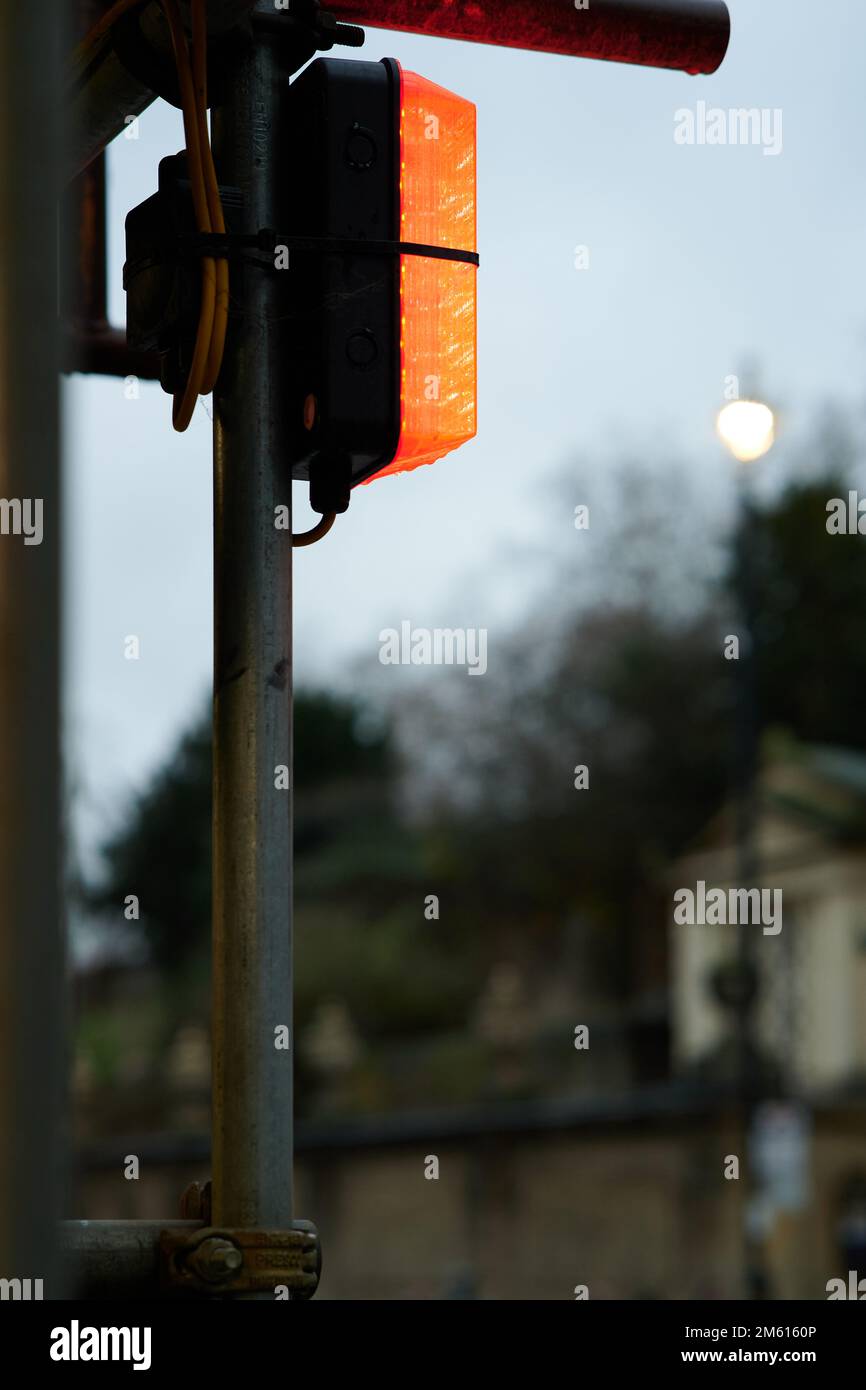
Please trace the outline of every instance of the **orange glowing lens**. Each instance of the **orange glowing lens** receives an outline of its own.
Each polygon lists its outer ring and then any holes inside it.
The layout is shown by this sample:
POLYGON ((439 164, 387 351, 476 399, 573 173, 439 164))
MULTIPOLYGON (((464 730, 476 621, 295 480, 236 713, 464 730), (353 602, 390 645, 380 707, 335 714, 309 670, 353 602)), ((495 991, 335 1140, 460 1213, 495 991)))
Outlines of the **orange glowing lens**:
MULTIPOLYGON (((400 267, 401 430, 395 458, 376 478, 432 463, 476 434, 476 266, 470 263, 415 255, 402 255, 400 267)), ((476 106, 418 75, 400 70, 400 241, 476 252, 476 106)))

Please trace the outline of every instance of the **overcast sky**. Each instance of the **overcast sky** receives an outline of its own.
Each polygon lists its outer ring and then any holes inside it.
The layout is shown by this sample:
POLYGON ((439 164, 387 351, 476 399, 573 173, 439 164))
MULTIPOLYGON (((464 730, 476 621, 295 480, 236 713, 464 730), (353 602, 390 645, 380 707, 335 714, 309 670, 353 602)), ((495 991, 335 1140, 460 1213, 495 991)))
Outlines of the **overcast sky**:
MULTIPOLYGON (((783 410, 785 431, 794 439, 827 395, 860 400, 866 351, 866 299, 862 255, 866 208, 861 146, 866 122, 866 4, 848 0, 729 0, 735 33, 721 73, 703 78, 369 31, 362 58, 387 56, 476 102, 478 110, 479 346, 479 431, 477 439, 437 465, 361 488, 326 542, 295 554, 296 680, 337 682, 354 659, 377 663, 380 628, 399 625, 487 627, 489 679, 495 678, 495 641, 539 581, 538 554, 573 534, 572 507, 584 500, 581 480, 625 451, 639 457, 677 452, 710 502, 727 505, 732 477, 712 431, 727 377, 749 356, 762 364, 764 389, 783 410), (759 147, 676 144, 676 113, 703 101, 721 109, 753 107, 782 112, 782 152, 770 157, 759 147), (568 467, 576 477, 573 501, 550 485, 568 467), (575 270, 575 247, 589 247, 589 270, 575 270)), ((186 435, 172 432, 170 401, 154 383, 130 401, 116 379, 73 377, 66 386, 66 644, 69 759, 79 841, 89 852, 207 698, 212 660, 210 400, 202 401, 186 435), (142 641, 139 662, 124 659, 124 638, 133 633, 142 641)), ((155 189, 158 160, 182 146, 179 113, 159 102, 141 119, 139 140, 119 139, 110 151, 109 245, 112 318, 125 321, 121 276, 124 214, 155 189)), ((297 484, 298 527, 307 520, 305 488, 297 484)), ((784 465, 782 450, 763 465, 769 478, 784 465)))

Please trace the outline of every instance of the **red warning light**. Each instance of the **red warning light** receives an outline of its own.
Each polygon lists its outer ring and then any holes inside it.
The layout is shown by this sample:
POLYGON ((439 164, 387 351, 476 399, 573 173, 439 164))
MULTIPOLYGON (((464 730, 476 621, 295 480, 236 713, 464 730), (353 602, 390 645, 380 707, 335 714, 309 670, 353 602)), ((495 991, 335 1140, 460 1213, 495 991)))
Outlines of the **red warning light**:
POLYGON ((436 461, 476 435, 476 369, 476 113, 474 104, 386 58, 377 62, 316 59, 291 86, 287 126, 287 168, 292 170, 291 186, 305 191, 291 212, 301 246, 292 255, 287 301, 292 328, 288 410, 293 423, 293 474, 310 480, 312 506, 324 511, 345 509, 352 486, 436 461))
MULTIPOLYGON (((400 257, 400 437, 395 458, 374 476, 379 478, 436 461, 474 436, 477 428, 476 301, 477 266, 471 262, 406 253, 400 257)), ((399 96, 399 241, 471 253, 476 253, 476 112, 474 104, 418 75, 401 69, 399 96)))

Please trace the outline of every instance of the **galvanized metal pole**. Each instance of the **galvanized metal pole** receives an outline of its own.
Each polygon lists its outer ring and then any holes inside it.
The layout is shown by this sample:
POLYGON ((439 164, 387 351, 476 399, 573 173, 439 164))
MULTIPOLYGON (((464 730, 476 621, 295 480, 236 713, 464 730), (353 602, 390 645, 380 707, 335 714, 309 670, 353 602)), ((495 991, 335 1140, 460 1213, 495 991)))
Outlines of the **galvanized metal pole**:
MULTIPOLYGON (((280 1047, 280 1028, 292 1029, 291 925, 292 899, 291 792, 283 784, 292 760, 291 687, 291 530, 276 526, 276 508, 291 506, 290 466, 282 407, 280 273, 238 260, 231 265, 231 298, 236 310, 215 402, 215 550, 213 1056, 213 1223, 284 1230, 292 1219, 292 1050, 280 1047)), ((243 231, 281 225, 278 119, 287 80, 279 64, 278 41, 259 31, 234 80, 229 100, 214 113, 214 147, 219 180, 243 190, 243 231)))
POLYGON ((59 699, 59 534, 56 174, 60 125, 55 110, 60 17, 58 6, 17 5, 6 8, 0 28, 0 501, 3 505, 0 538, 0 1278, 44 1280, 44 1297, 59 1297, 55 1274, 55 1234, 61 1173, 59 1107, 63 1071, 59 699))

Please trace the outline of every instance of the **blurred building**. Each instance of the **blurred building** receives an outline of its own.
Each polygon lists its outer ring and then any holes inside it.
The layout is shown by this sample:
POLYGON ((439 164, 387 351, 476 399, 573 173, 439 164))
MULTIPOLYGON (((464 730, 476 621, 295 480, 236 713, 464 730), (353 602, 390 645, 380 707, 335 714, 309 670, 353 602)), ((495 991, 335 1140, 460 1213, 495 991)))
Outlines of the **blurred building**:
MULTIPOLYGON (((866 1266, 866 757, 843 750, 777 743, 768 748, 758 790, 758 886, 783 890, 782 930, 766 937, 756 926, 755 1034, 768 1079, 746 1138, 732 1070, 732 1013, 719 1004, 713 976, 737 952, 735 927, 670 925, 667 990, 660 927, 675 888, 737 886, 734 807, 723 807, 698 841, 664 876, 664 892, 636 905, 636 932, 644 946, 643 993, 614 1006, 595 977, 582 919, 566 923, 560 953, 540 967, 505 955, 481 980, 462 1020, 414 1039, 367 1037, 345 998, 322 998, 299 1037, 298 1065, 306 1076, 308 1101, 297 1125, 296 1212, 317 1221, 325 1253, 323 1299, 573 1299, 582 1285, 592 1298, 737 1299, 743 1291, 743 1225, 758 1220, 767 1294, 777 1299, 825 1298, 827 1281, 866 1266), (726 1180, 730 1154, 740 1155, 745 1182, 726 1180), (575 1049, 575 1024, 588 1024, 589 1050, 575 1049)), ((91 1217, 172 1217, 187 1183, 209 1176, 207 1037, 205 1027, 147 1011, 161 991, 147 972, 124 961, 86 974, 91 1066, 76 1077, 79 1160, 72 1214, 91 1217), (140 1178, 129 1182, 124 1163, 130 1153, 140 1157, 140 1178), (121 1029, 125 1047, 108 1046, 121 1029)))
MULTIPOLYGON (((755 884, 738 884, 735 806, 724 807, 691 851, 672 866, 668 878, 671 893, 703 882, 707 889, 756 888, 782 891, 782 929, 775 935, 753 926, 752 956, 757 972, 754 1031, 756 1043, 783 1094, 809 1096, 866 1090, 866 755, 848 750, 778 742, 768 747, 758 783, 755 843, 758 874, 755 884)), ((675 1071, 714 1070, 714 1058, 722 1068, 731 1020, 716 1000, 712 983, 720 968, 736 956, 736 926, 675 924, 671 908, 670 942, 673 1055, 675 1071)))

